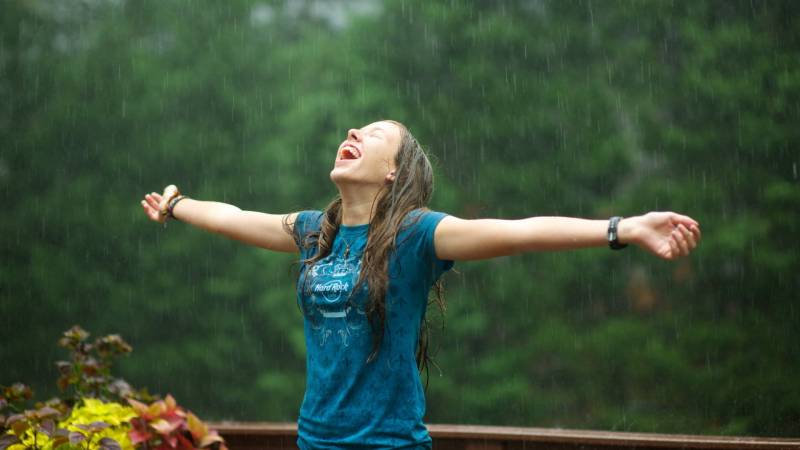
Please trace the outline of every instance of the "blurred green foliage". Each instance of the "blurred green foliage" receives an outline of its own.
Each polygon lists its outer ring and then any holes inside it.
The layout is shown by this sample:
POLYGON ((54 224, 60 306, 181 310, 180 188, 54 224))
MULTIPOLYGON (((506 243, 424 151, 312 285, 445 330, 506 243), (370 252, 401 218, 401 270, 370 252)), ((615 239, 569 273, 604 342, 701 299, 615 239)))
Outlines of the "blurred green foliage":
POLYGON ((322 207, 336 194, 327 174, 346 129, 389 117, 406 123, 438 161, 434 208, 467 218, 557 215, 599 218, 658 210, 681 211, 701 221, 704 242, 690 258, 666 263, 635 249, 539 253, 459 265, 446 277, 448 306, 444 331, 434 336, 439 368, 431 367, 426 421, 706 434, 797 436, 800 432, 800 277, 798 150, 800 143, 800 3, 789 1, 311 1, 100 1, 8 0, 0 5, 0 254, 0 384, 23 380, 42 392, 55 392, 53 339, 76 322, 100 334, 121 333, 137 350, 119 368, 132 384, 175 395, 205 418, 294 422, 304 390, 303 320, 295 302, 291 255, 271 254, 173 223, 165 229, 147 221, 138 204, 143 195, 173 182, 192 197, 233 203, 245 209, 279 212, 322 207))

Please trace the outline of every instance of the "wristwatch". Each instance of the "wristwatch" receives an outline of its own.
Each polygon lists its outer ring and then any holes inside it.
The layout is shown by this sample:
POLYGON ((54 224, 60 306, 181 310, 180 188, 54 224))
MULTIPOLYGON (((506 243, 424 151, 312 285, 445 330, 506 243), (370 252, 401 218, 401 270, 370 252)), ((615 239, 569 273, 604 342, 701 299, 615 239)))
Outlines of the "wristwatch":
POLYGON ((607 238, 609 246, 612 250, 619 250, 624 248, 628 246, 628 244, 621 244, 618 239, 618 233, 617 228, 618 224, 623 217, 619 216, 615 216, 610 218, 609 223, 607 234, 607 238))

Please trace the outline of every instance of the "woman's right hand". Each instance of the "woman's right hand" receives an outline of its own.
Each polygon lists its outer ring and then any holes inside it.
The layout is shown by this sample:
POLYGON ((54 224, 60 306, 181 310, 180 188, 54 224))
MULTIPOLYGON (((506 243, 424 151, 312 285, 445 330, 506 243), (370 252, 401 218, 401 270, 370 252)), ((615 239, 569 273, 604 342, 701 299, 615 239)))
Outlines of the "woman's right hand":
MULTIPOLYGON (((298 248, 291 231, 287 231, 285 223, 292 228, 298 213, 280 214, 270 214, 252 211, 244 211, 233 205, 211 201, 200 201, 187 198, 179 203, 180 221, 186 224, 255 246, 271 250, 296 254, 298 248)), ((141 203, 148 219, 163 224, 169 217, 166 213, 168 203, 181 193, 175 185, 168 185, 162 195, 155 192, 147 193, 141 203)))
POLYGON ((169 185, 164 190, 163 195, 153 192, 146 194, 144 199, 140 202, 148 218, 159 223, 163 223, 167 220, 167 215, 162 213, 167 207, 166 202, 175 195, 179 191, 175 185, 169 185))

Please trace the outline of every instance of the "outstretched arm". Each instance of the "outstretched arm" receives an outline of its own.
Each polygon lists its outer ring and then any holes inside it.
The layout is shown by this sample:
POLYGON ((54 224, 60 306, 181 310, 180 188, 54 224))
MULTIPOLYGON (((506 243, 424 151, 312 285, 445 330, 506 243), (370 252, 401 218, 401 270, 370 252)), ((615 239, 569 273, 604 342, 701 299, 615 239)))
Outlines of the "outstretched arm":
MULTIPOLYGON (((289 224, 293 226, 297 213, 283 215, 269 214, 251 211, 244 211, 233 205, 218 202, 194 200, 189 198, 185 198, 176 204, 172 212, 175 218, 181 221, 211 232, 252 245, 271 250, 285 252, 297 252, 298 248, 293 238, 283 227, 283 221, 287 220, 289 224)), ((166 199, 178 189, 171 185, 165 189, 164 196, 154 192, 146 195, 141 203, 145 212, 150 219, 162 223, 166 218, 160 213, 166 209, 166 199)))
MULTIPOLYGON (((534 217, 517 220, 486 219, 466 220, 448 216, 442 220, 436 228, 434 240, 437 257, 448 260, 469 260, 484 259, 533 251, 560 250, 607 246, 608 220, 595 220, 566 217, 534 217)), ((624 244, 634 244, 661 258, 669 260, 688 255, 697 245, 701 236, 699 223, 690 217, 671 212, 651 212, 644 215, 625 218, 618 224, 618 240, 624 244)))

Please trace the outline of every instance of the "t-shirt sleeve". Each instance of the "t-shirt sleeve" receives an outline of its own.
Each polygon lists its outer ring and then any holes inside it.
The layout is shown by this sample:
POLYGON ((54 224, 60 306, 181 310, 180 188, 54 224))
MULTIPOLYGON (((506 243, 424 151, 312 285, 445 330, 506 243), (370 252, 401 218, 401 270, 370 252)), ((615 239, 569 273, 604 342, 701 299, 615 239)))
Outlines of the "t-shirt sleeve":
POLYGON ((455 261, 439 259, 436 255, 434 240, 435 229, 443 218, 448 216, 448 214, 436 211, 426 211, 422 212, 416 227, 420 235, 420 243, 421 249, 427 260, 432 262, 433 266, 433 281, 437 280, 441 275, 453 267, 455 261))
POLYGON ((295 242, 298 247, 303 258, 308 258, 308 252, 315 250, 303 244, 309 232, 318 231, 320 228, 323 214, 321 211, 311 210, 307 210, 298 212, 293 227, 293 235, 295 242))

